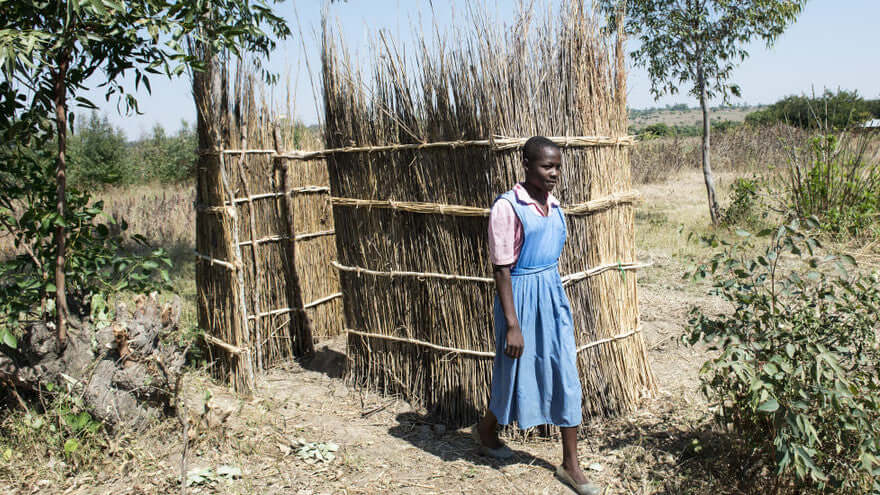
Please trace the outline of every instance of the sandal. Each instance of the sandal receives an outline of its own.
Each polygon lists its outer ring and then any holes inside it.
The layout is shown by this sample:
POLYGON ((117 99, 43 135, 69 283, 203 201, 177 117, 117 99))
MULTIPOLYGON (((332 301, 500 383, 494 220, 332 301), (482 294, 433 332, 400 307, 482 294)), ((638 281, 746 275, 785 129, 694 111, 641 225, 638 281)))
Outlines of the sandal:
POLYGON ((570 486, 574 491, 580 495, 599 495, 605 492, 600 486, 587 482, 587 483, 578 484, 565 469, 562 465, 558 465, 556 471, 557 476, 564 482, 570 486))

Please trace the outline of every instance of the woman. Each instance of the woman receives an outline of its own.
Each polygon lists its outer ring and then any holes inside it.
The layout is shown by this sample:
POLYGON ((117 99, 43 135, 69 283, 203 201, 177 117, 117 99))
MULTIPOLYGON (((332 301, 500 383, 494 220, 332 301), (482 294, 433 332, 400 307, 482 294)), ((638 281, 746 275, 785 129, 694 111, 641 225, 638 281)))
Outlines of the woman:
POLYGON ((601 490, 587 480, 577 460, 577 428, 581 420, 581 389, 576 362, 574 335, 570 307, 562 285, 557 263, 566 239, 566 226, 562 210, 558 202, 550 193, 557 183, 561 168, 561 154, 558 146, 545 137, 534 136, 525 143, 523 153, 525 180, 497 198, 490 213, 489 244, 497 291, 494 308, 496 347, 489 412, 472 431, 483 453, 498 458, 509 458, 513 453, 497 437, 497 425, 515 423, 524 429, 543 424, 553 424, 561 428, 564 461, 557 468, 557 475, 580 494, 598 494, 601 490))

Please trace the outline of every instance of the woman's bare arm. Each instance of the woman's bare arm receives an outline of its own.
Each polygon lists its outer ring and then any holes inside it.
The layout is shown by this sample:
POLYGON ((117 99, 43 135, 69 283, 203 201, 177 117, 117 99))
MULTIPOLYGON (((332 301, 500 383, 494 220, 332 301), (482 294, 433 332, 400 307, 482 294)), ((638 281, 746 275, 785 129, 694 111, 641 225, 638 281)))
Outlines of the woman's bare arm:
POLYGON ((493 273, 499 298, 506 322, 507 328, 505 354, 510 357, 516 359, 522 356, 524 345, 524 339, 519 324, 514 305, 513 299, 510 266, 503 266, 495 265, 493 273))

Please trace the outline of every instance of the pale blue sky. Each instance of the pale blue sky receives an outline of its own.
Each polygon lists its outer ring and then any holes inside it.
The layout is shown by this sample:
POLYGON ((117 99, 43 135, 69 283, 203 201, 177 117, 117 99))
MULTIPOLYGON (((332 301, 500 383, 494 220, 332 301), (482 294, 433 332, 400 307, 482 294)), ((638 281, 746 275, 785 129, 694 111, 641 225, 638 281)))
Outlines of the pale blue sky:
MULTIPOLYGON (((880 98, 880 56, 877 23, 880 18, 880 0, 810 0, 799 18, 770 49, 757 42, 749 47, 750 57, 734 72, 734 79, 742 88, 743 97, 733 103, 771 103, 784 96, 810 92, 813 86, 818 94, 824 87, 854 89, 867 98, 880 98)), ((350 0, 346 3, 334 3, 328 7, 330 19, 338 23, 349 47, 358 47, 361 54, 368 54, 366 42, 377 29, 388 29, 395 39, 405 43, 412 38, 412 26, 430 22, 432 15, 428 0, 350 0)), ((317 122, 317 111, 305 64, 295 11, 299 14, 312 71, 316 73, 320 70, 319 35, 322 4, 320 0, 284 1, 276 10, 288 20, 295 35, 280 44, 270 61, 270 67, 283 76, 290 72, 291 85, 297 88, 296 115, 307 123, 317 122)), ((140 137, 159 122, 170 133, 179 128, 182 118, 193 123, 195 113, 187 77, 170 81, 153 78, 153 95, 142 92, 139 96, 143 115, 120 116, 114 102, 104 103, 102 93, 94 92, 90 95, 115 125, 120 126, 131 140, 140 137)), ((683 90, 681 94, 654 101, 650 94, 650 85, 644 70, 633 68, 629 72, 628 95, 630 107, 637 108, 683 103, 694 106, 697 102, 683 90)), ((464 19, 464 0, 434 0, 433 9, 441 26, 449 25, 452 19, 464 19)), ((518 4, 517 0, 484 0, 485 7, 503 22, 510 19, 518 4)))

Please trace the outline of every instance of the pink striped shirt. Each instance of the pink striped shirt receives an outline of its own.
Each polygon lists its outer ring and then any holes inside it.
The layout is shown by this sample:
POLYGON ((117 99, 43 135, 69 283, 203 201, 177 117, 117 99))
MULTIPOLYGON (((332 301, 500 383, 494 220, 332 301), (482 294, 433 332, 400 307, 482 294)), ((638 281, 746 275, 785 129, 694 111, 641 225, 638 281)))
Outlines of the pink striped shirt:
MULTIPOLYGON (((500 200, 495 203, 490 212, 488 229, 490 260, 493 265, 505 266, 514 264, 518 258, 523 242, 523 230, 522 225, 511 204, 505 200, 500 200)), ((532 198, 521 183, 517 183, 513 188, 516 200, 522 204, 531 205, 539 215, 546 216, 536 200, 532 198)), ((548 214, 552 212, 552 208, 559 207, 559 201, 550 193, 547 200, 548 206, 548 214)))

